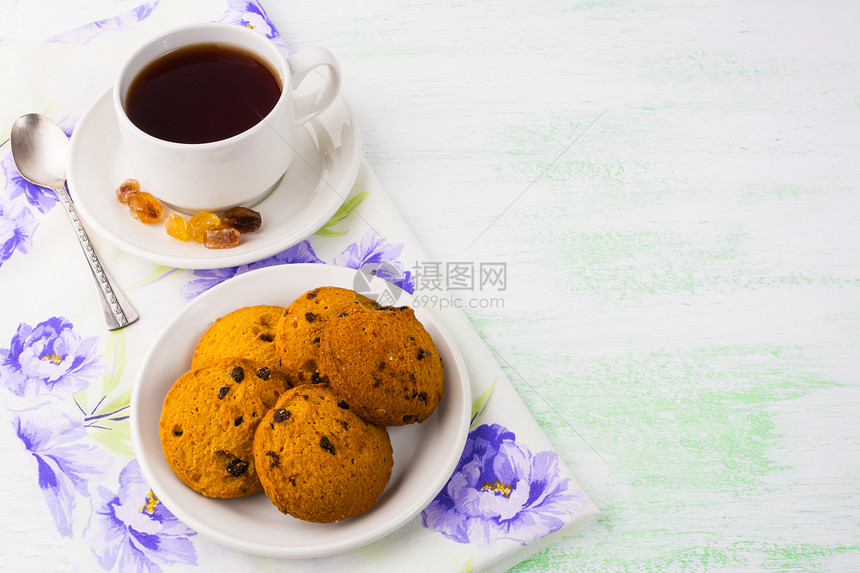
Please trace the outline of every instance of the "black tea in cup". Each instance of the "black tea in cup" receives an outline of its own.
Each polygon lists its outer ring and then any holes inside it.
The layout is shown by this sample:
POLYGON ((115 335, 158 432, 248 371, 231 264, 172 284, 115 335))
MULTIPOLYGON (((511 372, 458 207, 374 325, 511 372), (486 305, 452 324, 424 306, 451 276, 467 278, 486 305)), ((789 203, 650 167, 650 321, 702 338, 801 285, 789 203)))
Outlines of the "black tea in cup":
POLYGON ((206 143, 226 139, 243 132, 257 124, 273 109, 282 92, 282 85, 278 75, 271 66, 246 49, 225 44, 203 43, 182 47, 167 53, 147 65, 134 79, 130 85, 125 103, 125 110, 128 117, 139 129, 161 140, 179 143, 206 143))

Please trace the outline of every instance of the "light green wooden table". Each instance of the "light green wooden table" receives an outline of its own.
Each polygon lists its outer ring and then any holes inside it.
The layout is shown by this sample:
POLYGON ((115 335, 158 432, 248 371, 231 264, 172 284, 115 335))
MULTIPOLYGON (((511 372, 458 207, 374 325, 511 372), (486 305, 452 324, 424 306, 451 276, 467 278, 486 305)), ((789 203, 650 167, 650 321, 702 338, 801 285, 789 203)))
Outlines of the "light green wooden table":
MULTIPOLYGON (((860 143, 860 5, 855 2, 646 2, 628 1, 512 2, 263 2, 292 47, 325 45, 342 61, 345 94, 361 126, 367 160, 425 246, 436 263, 505 263, 507 289, 494 300, 469 291, 459 300, 566 463, 605 514, 599 521, 541 550, 513 571, 855 571, 860 569, 860 143)), ((93 0, 4 2, 2 42, 27 36, 26 18, 48 18, 57 31, 131 3, 93 0)))

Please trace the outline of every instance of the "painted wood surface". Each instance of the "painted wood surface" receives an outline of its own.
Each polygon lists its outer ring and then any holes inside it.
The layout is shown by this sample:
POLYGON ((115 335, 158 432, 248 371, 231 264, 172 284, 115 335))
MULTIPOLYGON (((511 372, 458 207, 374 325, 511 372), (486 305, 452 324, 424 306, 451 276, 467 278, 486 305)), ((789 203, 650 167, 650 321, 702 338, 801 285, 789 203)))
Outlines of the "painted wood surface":
MULTIPOLYGON (((432 257, 428 263, 506 263, 507 289, 494 300, 477 290, 458 293, 468 315, 559 452, 604 512, 599 522, 550 544, 512 571, 851 571, 860 568, 860 160, 860 49, 856 37, 860 3, 832 1, 681 2, 632 0, 519 2, 385 1, 271 2, 264 5, 293 48, 324 44, 341 60, 345 93, 363 131, 365 156, 432 257)), ((3 4, 3 43, 36 34, 38 18, 59 30, 131 3, 46 0, 3 4)), ((47 516, 33 517, 12 527, 18 533, 59 544, 47 516)), ((38 553, 47 570, 65 570, 62 553, 38 553)), ((6 492, 3 505, 16 510, 14 493, 6 492)))
POLYGON ((514 571, 603 570, 851 570, 860 567, 858 416, 858 325, 860 302, 860 168, 860 52, 851 32, 860 15, 858 4, 793 2, 621 2, 373 3, 333 7, 304 4, 273 12, 297 45, 325 44, 343 61, 348 97, 362 123, 367 157, 426 246, 441 261, 505 261, 509 275, 503 308, 466 310, 551 439, 606 514, 598 524, 542 550, 514 571))

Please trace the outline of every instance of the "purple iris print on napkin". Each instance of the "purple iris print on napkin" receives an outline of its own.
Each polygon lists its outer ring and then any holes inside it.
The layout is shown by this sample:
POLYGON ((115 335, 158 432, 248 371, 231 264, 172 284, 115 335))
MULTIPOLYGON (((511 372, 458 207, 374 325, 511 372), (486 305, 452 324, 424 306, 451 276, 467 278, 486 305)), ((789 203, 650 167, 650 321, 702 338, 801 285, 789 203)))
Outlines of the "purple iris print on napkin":
POLYGON ((37 469, 38 483, 60 534, 67 537, 73 536, 74 513, 79 497, 89 497, 88 480, 102 476, 109 461, 108 456, 96 446, 79 442, 87 435, 82 423, 47 405, 43 404, 20 413, 12 421, 18 437, 35 460, 37 469))
POLYGON ((73 329, 73 325, 63 317, 53 317, 34 326, 21 323, 8 349, 0 349, 0 383, 18 396, 36 399, 46 393, 66 397, 90 385, 90 378, 103 372, 104 366, 96 354, 98 338, 82 339, 73 329))
POLYGON ((182 296, 186 299, 191 299, 220 283, 232 277, 255 269, 284 264, 299 263, 324 263, 317 256, 308 241, 304 241, 298 244, 270 257, 253 263, 227 268, 200 270, 194 271, 195 279, 187 283, 182 289, 182 296))
POLYGON ((464 451, 454 473, 445 487, 421 514, 424 526, 460 543, 470 543, 486 547, 499 540, 512 540, 525 545, 560 529, 565 523, 563 518, 583 508, 586 504, 580 492, 570 490, 569 478, 561 478, 556 453, 548 451, 533 454, 524 445, 517 443, 514 433, 497 424, 488 425, 484 424, 470 432, 464 451))
POLYGON ((264 35, 275 43, 285 53, 289 54, 290 50, 270 21, 265 11, 259 3, 255 1, 237 0, 228 0, 227 4, 228 9, 224 16, 220 21, 240 25, 254 30, 264 35))
POLYGON ((26 254, 32 246, 34 233, 39 223, 29 208, 21 202, 7 202, 0 199, 0 268, 17 250, 26 254))
POLYGON ((51 190, 31 183, 27 181, 21 176, 16 167, 11 152, 9 152, 0 159, 0 168, 3 172, 6 180, 6 187, 8 191, 10 200, 19 197, 23 197, 31 205, 37 209, 42 213, 46 213, 59 201, 55 193, 51 190))
POLYGON ((119 473, 119 487, 116 493, 101 485, 98 489, 99 500, 87 532, 87 537, 98 562, 105 570, 113 570, 118 563, 118 571, 134 571, 161 572, 161 566, 179 563, 197 565, 197 556, 190 537, 197 534, 181 522, 164 507, 145 482, 137 461, 132 459, 119 473))
POLYGON ((368 272, 392 283, 410 294, 414 293, 414 283, 411 272, 404 269, 402 262, 398 259, 404 247, 403 243, 397 244, 388 242, 374 230, 370 228, 360 240, 350 245, 338 256, 333 260, 334 264, 345 267, 368 272))
POLYGON ((196 565, 196 553, 189 537, 196 534, 160 504, 144 481, 136 461, 132 460, 120 472, 117 493, 97 484, 109 474, 112 457, 109 451, 89 439, 89 430, 95 427, 82 409, 68 407, 72 403, 78 404, 74 394, 89 387, 93 378, 104 371, 105 366, 97 352, 98 338, 81 338, 68 320, 62 317, 53 317, 34 326, 22 322, 7 349, 0 349, 0 385, 25 400, 23 410, 10 410, 14 428, 26 451, 33 457, 38 483, 59 533, 66 537, 86 536, 100 565, 111 571, 117 564, 119 571, 161 571, 160 565, 179 563, 196 565), (90 487, 97 487, 98 499, 93 501, 90 487))
POLYGON ((34 326, 24 323, 20 324, 7 349, 0 349, 0 385, 27 401, 25 409, 11 412, 17 436, 35 460, 39 486, 59 532, 64 536, 72 536, 75 523, 74 513, 80 499, 89 497, 88 480, 102 476, 110 460, 103 450, 84 441, 87 435, 83 419, 75 418, 62 411, 59 405, 74 393, 89 386, 92 378, 105 370, 97 351, 97 338, 80 338, 66 318, 53 317, 34 326))
MULTIPOLYGON (((60 202, 53 191, 28 182, 18 172, 11 151, 7 151, 0 159, 0 169, 5 177, 8 200, 0 197, 0 267, 17 251, 26 254, 32 245, 34 235, 39 223, 30 206, 45 214, 60 202)), ((68 116, 57 122, 64 133, 69 137, 78 118, 68 116)))

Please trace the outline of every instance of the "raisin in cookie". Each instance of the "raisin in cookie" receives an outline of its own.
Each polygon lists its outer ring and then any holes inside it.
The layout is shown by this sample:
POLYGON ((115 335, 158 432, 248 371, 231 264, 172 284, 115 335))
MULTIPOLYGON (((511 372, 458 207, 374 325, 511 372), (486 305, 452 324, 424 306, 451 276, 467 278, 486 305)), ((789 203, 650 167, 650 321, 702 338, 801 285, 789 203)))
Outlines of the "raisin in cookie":
POLYGON ((396 307, 384 307, 375 311, 343 314, 331 320, 323 333, 321 345, 322 371, 328 377, 333 390, 345 400, 358 414, 374 424, 386 426, 422 422, 435 410, 445 389, 442 359, 432 339, 409 306, 396 307))
POLYGON ((173 384, 165 397, 160 418, 159 433, 164 455, 176 475, 188 486, 207 497, 230 498, 254 494, 262 489, 254 464, 253 453, 253 438, 259 422, 288 386, 284 377, 273 373, 268 367, 247 359, 226 359, 189 370, 173 384))
POLYGON ((308 291, 293 301, 284 312, 278 323, 275 338, 275 346, 283 369, 291 379, 293 385, 324 383, 328 381, 319 371, 321 333, 327 321, 343 312, 359 309, 379 309, 378 303, 349 289, 327 286, 308 291))
POLYGON ((192 367, 199 366, 211 361, 231 357, 236 357, 254 360, 272 369, 279 368, 279 361, 274 343, 275 332, 279 318, 284 310, 283 306, 257 305, 238 309, 218 319, 203 335, 197 345, 192 358, 192 367))
POLYGON ((257 470, 265 492, 280 511, 306 521, 328 523, 345 519, 365 511, 375 505, 390 479, 393 462, 393 451, 387 430, 369 423, 357 415, 325 384, 299 386, 285 392, 259 425, 254 440, 254 456, 257 470))

